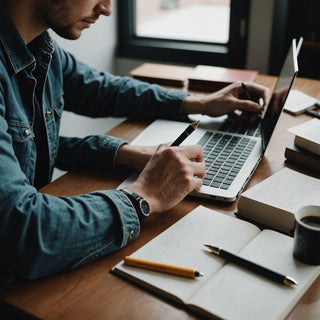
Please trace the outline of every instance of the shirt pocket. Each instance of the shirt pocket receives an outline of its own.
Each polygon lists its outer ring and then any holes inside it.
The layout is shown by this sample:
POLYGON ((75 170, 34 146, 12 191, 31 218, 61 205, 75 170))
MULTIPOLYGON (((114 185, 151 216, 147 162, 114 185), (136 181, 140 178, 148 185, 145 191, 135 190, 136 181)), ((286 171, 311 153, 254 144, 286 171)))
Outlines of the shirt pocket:
POLYGON ((20 164, 20 166, 24 173, 28 176, 30 175, 30 170, 32 170, 30 167, 34 161, 35 150, 34 137, 34 133, 30 124, 25 123, 14 120, 10 120, 12 121, 8 121, 8 132, 12 138, 14 151, 17 158, 20 164))

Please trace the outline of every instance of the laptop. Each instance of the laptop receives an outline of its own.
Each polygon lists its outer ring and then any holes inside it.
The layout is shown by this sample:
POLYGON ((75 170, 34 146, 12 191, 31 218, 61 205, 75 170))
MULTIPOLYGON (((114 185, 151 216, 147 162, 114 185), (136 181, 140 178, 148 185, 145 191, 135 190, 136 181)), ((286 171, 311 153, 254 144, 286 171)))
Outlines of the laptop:
MULTIPOLYGON (((198 197, 208 198, 222 201, 231 202, 237 198, 256 169, 264 154, 275 128, 298 71, 297 56, 302 40, 296 45, 297 40, 293 39, 276 84, 274 90, 264 114, 254 125, 234 123, 225 116, 214 118, 194 114, 191 120, 200 120, 200 125, 181 145, 199 144, 203 146, 205 162, 207 168, 201 189, 197 191, 193 191, 190 195, 198 197)), ((165 120, 157 120, 152 123, 133 141, 131 145, 154 145, 174 141, 190 123, 165 120)), ((138 173, 134 172, 117 188, 121 188, 132 183, 137 178, 138 173)))

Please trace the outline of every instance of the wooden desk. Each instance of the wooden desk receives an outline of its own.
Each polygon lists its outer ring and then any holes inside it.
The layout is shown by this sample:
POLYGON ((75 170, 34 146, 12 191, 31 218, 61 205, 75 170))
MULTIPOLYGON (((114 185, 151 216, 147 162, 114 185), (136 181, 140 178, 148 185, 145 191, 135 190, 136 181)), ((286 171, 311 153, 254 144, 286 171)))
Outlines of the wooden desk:
MULTIPOLYGON (((0 290, 0 299, 5 307, 12 306, 17 313, 24 312, 37 318, 57 320, 66 319, 76 320, 87 319, 101 320, 106 319, 197 319, 197 316, 186 311, 182 308, 144 290, 109 273, 110 268, 122 260, 124 256, 132 253, 200 204, 232 216, 237 208, 237 202, 230 204, 220 203, 213 201, 188 198, 169 212, 153 215, 144 221, 139 238, 124 249, 75 270, 45 279, 27 282, 15 282, 0 290)), ((98 173, 94 172, 70 172, 41 190, 56 196, 64 195, 71 196, 101 189, 116 188, 127 175, 117 172, 98 173)), ((283 113, 264 158, 246 188, 259 182, 285 166, 301 170, 300 168, 285 164, 284 151, 286 146, 293 142, 293 136, 285 131, 289 127, 310 119, 307 115, 293 116, 283 113)), ((320 276, 289 315, 289 319, 320 319, 320 276)), ((108 133, 131 141, 148 124, 144 122, 126 121, 108 133)), ((295 87, 320 99, 320 81, 297 78, 295 87)), ((275 83, 275 77, 259 76, 257 82, 264 84, 272 88, 275 83)), ((302 170, 319 178, 319 172, 302 170)), ((20 314, 16 319, 24 319, 20 314)))

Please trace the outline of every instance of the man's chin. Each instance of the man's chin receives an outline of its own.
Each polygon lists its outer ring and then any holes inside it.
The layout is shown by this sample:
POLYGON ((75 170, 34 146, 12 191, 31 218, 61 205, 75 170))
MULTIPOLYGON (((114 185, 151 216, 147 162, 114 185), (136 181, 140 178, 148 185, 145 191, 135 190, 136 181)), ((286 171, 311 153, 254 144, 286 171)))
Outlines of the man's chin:
POLYGON ((54 32, 58 34, 61 37, 68 40, 75 40, 80 38, 82 31, 83 30, 77 30, 69 28, 52 28, 54 32))

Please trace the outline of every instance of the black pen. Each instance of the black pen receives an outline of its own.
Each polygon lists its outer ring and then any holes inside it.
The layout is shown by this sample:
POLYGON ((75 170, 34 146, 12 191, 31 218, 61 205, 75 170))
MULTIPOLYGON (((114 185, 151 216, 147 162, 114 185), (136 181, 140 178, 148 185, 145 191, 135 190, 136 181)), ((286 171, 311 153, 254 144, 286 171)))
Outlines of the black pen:
POLYGON ((229 261, 234 263, 239 266, 247 269, 257 274, 265 277, 278 283, 287 285, 288 286, 294 285, 298 285, 298 282, 291 277, 282 275, 276 272, 250 261, 245 259, 226 251, 221 248, 211 245, 204 244, 208 248, 209 248, 212 253, 228 260, 229 261))
POLYGON ((320 119, 320 113, 318 111, 311 109, 307 109, 306 108, 305 113, 313 117, 320 119))
POLYGON ((178 146, 194 131, 198 126, 200 121, 199 120, 189 125, 184 131, 171 145, 172 146, 178 146))
MULTIPOLYGON (((244 82, 241 82, 242 87, 245 94, 248 100, 254 101, 251 96, 244 82)), ((264 103, 263 98, 260 97, 258 102, 260 106, 263 106, 264 103)))

